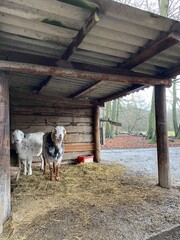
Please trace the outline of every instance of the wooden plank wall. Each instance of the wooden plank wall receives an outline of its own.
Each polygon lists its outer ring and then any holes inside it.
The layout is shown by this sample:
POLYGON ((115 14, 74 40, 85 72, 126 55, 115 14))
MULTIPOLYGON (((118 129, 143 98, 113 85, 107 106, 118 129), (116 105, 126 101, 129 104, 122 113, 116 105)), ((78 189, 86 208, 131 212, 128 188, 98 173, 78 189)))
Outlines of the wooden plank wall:
POLYGON ((38 107, 37 102, 35 106, 34 106, 31 100, 31 106, 29 101, 18 103, 11 98, 11 132, 16 129, 19 129, 26 133, 36 132, 39 131, 48 132, 52 130, 53 126, 46 125, 46 120, 50 124, 54 124, 61 125, 65 126, 73 122, 73 125, 66 127, 67 135, 65 143, 65 153, 63 163, 74 162, 77 158, 78 155, 88 155, 94 153, 94 149, 93 122, 93 107, 77 107, 65 105, 59 103, 58 106, 50 105, 43 106, 40 102, 38 107))

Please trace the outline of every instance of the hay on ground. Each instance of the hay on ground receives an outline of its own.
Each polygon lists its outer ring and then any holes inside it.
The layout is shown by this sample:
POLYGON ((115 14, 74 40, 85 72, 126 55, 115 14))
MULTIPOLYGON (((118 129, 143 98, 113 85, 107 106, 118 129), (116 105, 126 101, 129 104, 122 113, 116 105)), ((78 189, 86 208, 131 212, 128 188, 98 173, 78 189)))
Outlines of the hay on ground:
MULTIPOLYGON (((161 203, 165 192, 161 188, 146 184, 148 179, 137 177, 124 176, 125 169, 119 164, 106 165, 91 163, 93 164, 66 165, 61 167, 60 172, 60 182, 49 181, 49 174, 45 176, 38 170, 34 169, 32 176, 20 176, 19 182, 17 184, 14 188, 12 195, 12 226, 7 228, 9 232, 11 231, 11 236, 15 237, 18 232, 25 225, 30 224, 37 218, 44 215, 51 210, 60 209, 65 215, 67 211, 78 214, 79 222, 77 219, 77 224, 81 224, 82 222, 87 222, 92 218, 91 211, 87 210, 94 207, 101 211, 108 208, 117 206, 134 205, 140 204, 144 201, 155 201, 161 203)), ((26 233, 34 231, 29 226, 26 233)), ((54 217, 54 221, 59 220, 54 217)), ((9 234, 7 239, 10 239, 9 234)))

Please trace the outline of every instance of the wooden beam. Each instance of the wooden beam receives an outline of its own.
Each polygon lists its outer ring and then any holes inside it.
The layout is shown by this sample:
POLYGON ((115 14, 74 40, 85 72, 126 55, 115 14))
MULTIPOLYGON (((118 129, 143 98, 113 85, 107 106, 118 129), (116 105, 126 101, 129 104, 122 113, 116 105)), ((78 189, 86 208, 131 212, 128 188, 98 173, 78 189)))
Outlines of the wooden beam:
POLYGON ((164 188, 170 188, 171 186, 170 168, 169 157, 168 135, 167 132, 167 126, 166 105, 166 90, 164 86, 156 86, 155 89, 155 101, 156 121, 156 129, 157 143, 158 163, 158 173, 159 185, 164 188))
POLYGON ((114 99, 126 96, 127 95, 136 91, 137 91, 141 90, 145 88, 145 86, 138 84, 136 84, 132 86, 127 88, 124 90, 111 95, 99 100, 101 103, 102 103, 113 100, 114 99))
POLYGON ((99 105, 103 106, 104 105, 98 102, 82 101, 68 98, 62 97, 55 97, 47 95, 40 95, 32 93, 26 92, 28 93, 23 93, 20 91, 11 91, 10 94, 11 97, 18 99, 32 100, 39 101, 55 103, 59 104, 60 103, 75 105, 88 106, 99 105))
POLYGON ((172 32, 166 36, 151 42, 151 43, 146 46, 144 46, 144 50, 134 56, 126 61, 125 63, 121 64, 119 65, 124 68, 131 69, 139 65, 149 59, 153 57, 163 51, 178 43, 180 40, 180 33, 176 32, 172 32))
POLYGON ((34 74, 41 75, 48 75, 67 78, 72 78, 94 81, 95 78, 98 81, 117 82, 121 83, 134 84, 140 84, 148 86, 155 85, 165 85, 166 87, 170 87, 172 83, 170 79, 162 79, 151 77, 138 77, 132 76, 118 75, 106 74, 102 73, 90 72, 78 70, 62 68, 52 67, 33 64, 23 63, 16 62, 0 61, 0 70, 8 71, 34 74))
MULTIPOLYGON (((76 36, 68 47, 65 51, 61 58, 62 59, 67 61, 75 51, 77 48, 81 43, 85 37, 92 29, 97 23, 99 20, 99 18, 97 10, 95 11, 94 11, 86 21, 85 24, 80 30, 76 36)), ((48 78, 48 81, 44 84, 42 85, 41 83, 41 88, 40 88, 38 93, 42 93, 43 90, 48 87, 50 80, 51 82, 51 78, 48 78)))
POLYGON ((100 138, 100 110, 99 106, 95 106, 94 111, 95 111, 94 114, 94 134, 95 144, 95 148, 94 161, 96 162, 100 162, 100 153, 101 149, 100 138))
POLYGON ((5 74, 6 73, 0 72, 0 235, 2 232, 2 227, 5 222, 6 222, 10 215, 11 205, 10 206, 11 198, 10 200, 11 195, 10 194, 11 190, 10 183, 10 139, 9 134, 10 136, 9 121, 9 88, 8 81, 5 74))
POLYGON ((97 23, 99 20, 99 15, 97 11, 98 10, 94 11, 86 21, 85 24, 80 30, 69 46, 64 53, 61 59, 68 60, 73 53, 74 53, 77 48, 81 43, 85 37, 92 29, 97 23))
POLYGON ((86 88, 82 90, 81 90, 74 94, 69 97, 75 99, 81 97, 86 94, 90 92, 91 91, 92 91, 106 82, 103 81, 100 81, 96 83, 90 86, 89 86, 86 88))
MULTIPOLYGON (((159 79, 164 79, 165 77, 165 75, 161 76, 155 76, 143 73, 135 72, 131 70, 119 67, 119 68, 108 67, 93 65, 94 64, 81 63, 73 61, 69 61, 67 62, 63 60, 59 60, 56 64, 58 67, 72 69, 80 70, 84 71, 100 73, 116 75, 133 76, 142 78, 143 77, 147 77, 159 79)), ((170 61, 169 59, 168 61, 170 61)))

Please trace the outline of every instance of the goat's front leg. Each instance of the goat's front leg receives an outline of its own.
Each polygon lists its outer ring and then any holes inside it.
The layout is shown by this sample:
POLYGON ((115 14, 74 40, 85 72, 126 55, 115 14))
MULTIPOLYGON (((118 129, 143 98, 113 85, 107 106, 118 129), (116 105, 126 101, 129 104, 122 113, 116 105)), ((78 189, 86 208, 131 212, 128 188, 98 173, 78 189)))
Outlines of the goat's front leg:
POLYGON ((50 172, 50 181, 54 180, 53 179, 53 164, 49 164, 50 172))
POLYGON ((18 162, 19 170, 21 173, 22 165, 21 160, 18 156, 18 162))
POLYGON ((28 175, 32 175, 32 158, 29 158, 27 162, 28 164, 28 175))
POLYGON ((24 160, 22 161, 24 170, 23 173, 25 176, 27 173, 27 162, 28 161, 24 160))
POLYGON ((41 155, 43 154, 40 155, 41 161, 41 166, 40 170, 43 171, 44 171, 44 157, 41 155))
POLYGON ((56 165, 54 161, 53 164, 53 173, 56 173, 56 165))
POLYGON ((60 180, 59 175, 59 166, 58 163, 55 167, 55 180, 58 181, 60 180))
POLYGON ((45 176, 47 169, 47 164, 45 156, 43 154, 44 166, 44 171, 43 172, 45 176))

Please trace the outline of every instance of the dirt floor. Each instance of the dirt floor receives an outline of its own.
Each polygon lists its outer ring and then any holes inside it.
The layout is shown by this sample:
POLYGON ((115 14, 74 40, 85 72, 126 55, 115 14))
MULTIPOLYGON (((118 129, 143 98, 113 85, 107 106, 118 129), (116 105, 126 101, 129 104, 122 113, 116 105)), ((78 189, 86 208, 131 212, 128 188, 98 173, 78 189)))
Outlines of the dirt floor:
MULTIPOLYGON (((156 147, 156 144, 153 144, 149 143, 149 140, 142 136, 135 136, 123 134, 120 135, 116 137, 117 138, 107 140, 105 145, 102 146, 102 149, 112 149, 116 148, 125 149, 129 149, 134 148, 132 149, 141 148, 149 148, 156 147)), ((175 140, 171 138, 169 138, 169 146, 172 147, 180 147, 180 138, 179 140, 175 140)))
MULTIPOLYGON (((61 182, 49 182, 49 175, 44 176, 38 169, 34 169, 32 176, 21 176, 19 182, 12 185, 12 218, 4 225, 4 232, 0 239, 5 240, 113 240, 180 240, 180 188, 173 188, 169 190, 163 189, 155 185, 158 180, 152 177, 138 176, 132 176, 119 164, 106 164, 85 164, 66 166, 62 166, 60 170, 61 182)), ((144 138, 140 137, 123 135, 118 137, 113 140, 109 140, 103 148, 105 149, 124 148, 133 148, 154 147, 154 145, 150 145, 144 138)), ((180 146, 180 140, 170 144, 174 146, 180 146)))
POLYGON ((4 240, 48 240, 91 240, 145 240, 151 237, 151 240, 161 240, 167 238, 157 238, 161 232, 168 231, 169 236, 168 240, 176 240, 180 239, 178 227, 180 224, 180 188, 168 190, 155 186, 155 179, 149 178, 128 176, 126 172, 121 165, 107 165, 95 164, 83 164, 71 166, 62 166, 60 171, 61 175, 60 182, 50 182, 48 176, 43 176, 41 172, 37 169, 33 171, 33 176, 21 176, 19 182, 13 186, 12 201, 12 218, 4 225, 4 234, 1 239, 4 240))

